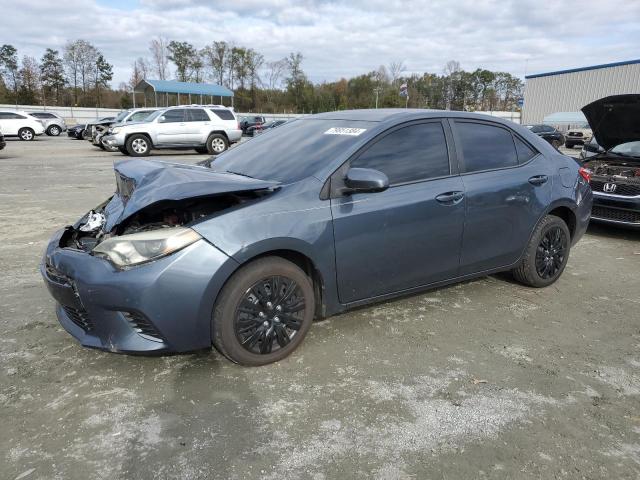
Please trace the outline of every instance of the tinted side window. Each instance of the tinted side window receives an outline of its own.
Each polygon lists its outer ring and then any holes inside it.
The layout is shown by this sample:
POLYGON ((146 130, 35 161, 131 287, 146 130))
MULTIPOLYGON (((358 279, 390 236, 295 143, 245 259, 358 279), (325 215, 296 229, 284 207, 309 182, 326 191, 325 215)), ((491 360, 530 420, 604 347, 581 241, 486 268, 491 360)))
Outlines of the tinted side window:
POLYGON ((12 114, 7 112, 0 112, 0 119, 7 119, 12 118, 12 114))
POLYGON ((449 175, 450 171, 445 135, 441 124, 439 122, 413 125, 401 128, 387 135, 375 143, 357 158, 351 162, 351 167, 370 168, 381 171, 388 176, 390 184, 395 184, 449 175))
POLYGON ((456 121, 456 127, 463 154, 466 171, 469 172, 508 167, 517 165, 517 156, 512 135, 507 129, 485 124, 456 121))
POLYGON ((514 135, 514 139, 516 147, 518 162, 521 164, 525 163, 535 156, 539 152, 537 152, 531 147, 518 137, 514 135))
POLYGON ((224 109, 211 109, 211 111, 221 119, 224 120, 234 120, 235 118, 232 112, 228 110, 224 109))
POLYGON ((208 116, 204 110, 202 109, 191 109, 187 110, 187 121, 195 122, 199 122, 208 121, 210 120, 208 116))
POLYGON ((31 115, 37 118, 46 119, 51 119, 56 118, 53 114, 45 113, 31 113, 31 115))
POLYGON ((185 109, 174 109, 172 110, 167 110, 163 115, 165 118, 162 123, 167 123, 184 122, 184 117, 185 109))

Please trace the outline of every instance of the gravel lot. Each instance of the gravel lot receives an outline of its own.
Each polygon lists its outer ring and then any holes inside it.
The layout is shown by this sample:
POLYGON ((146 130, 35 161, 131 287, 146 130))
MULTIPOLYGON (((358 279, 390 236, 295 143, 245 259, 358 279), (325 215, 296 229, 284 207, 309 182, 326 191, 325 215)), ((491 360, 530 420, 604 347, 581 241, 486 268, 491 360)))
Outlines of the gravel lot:
MULTIPOLYGON (((115 186, 111 162, 125 157, 97 150, 86 142, 60 137, 24 142, 10 140, 0 155, 0 347, 0 479, 172 478, 269 479, 423 478, 444 479, 507 478, 640 478, 640 233, 593 225, 572 253, 566 272, 556 284, 541 291, 522 287, 505 276, 492 276, 351 312, 316 323, 301 348, 285 361, 262 368, 238 368, 213 351, 161 357, 124 356, 81 348, 56 322, 53 303, 39 276, 38 265, 48 237, 62 225, 71 223, 110 194, 115 186)), ((191 163, 205 157, 170 151, 157 157, 191 163)))

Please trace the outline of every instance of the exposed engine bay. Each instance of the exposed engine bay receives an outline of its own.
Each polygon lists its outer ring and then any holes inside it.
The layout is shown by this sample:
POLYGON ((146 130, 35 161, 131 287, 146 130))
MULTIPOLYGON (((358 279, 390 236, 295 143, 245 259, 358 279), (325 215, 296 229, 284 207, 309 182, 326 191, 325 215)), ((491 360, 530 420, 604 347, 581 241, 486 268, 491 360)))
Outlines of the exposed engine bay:
POLYGON ((189 226, 208 218, 215 214, 246 203, 259 198, 270 191, 261 190, 236 193, 223 194, 210 197, 184 200, 159 202, 144 208, 108 232, 103 230, 107 219, 104 211, 111 199, 87 213, 77 224, 75 228, 69 227, 61 239, 60 247, 64 247, 90 251, 101 242, 111 237, 180 226, 189 226))
POLYGON ((634 179, 640 182, 640 163, 624 162, 614 162, 604 159, 600 160, 594 160, 584 163, 592 172, 593 177, 594 176, 614 178, 613 177, 628 179, 634 179))

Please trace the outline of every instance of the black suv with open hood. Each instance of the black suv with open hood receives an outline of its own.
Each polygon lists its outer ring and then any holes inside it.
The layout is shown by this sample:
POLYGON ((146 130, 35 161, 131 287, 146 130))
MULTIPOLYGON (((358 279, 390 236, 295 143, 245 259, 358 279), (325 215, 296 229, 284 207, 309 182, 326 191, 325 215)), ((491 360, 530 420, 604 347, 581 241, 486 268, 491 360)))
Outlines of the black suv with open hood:
POLYGON ((640 94, 610 96, 596 101, 582 108, 598 143, 605 151, 588 159, 583 165, 591 172, 591 185, 594 197, 591 220, 640 228, 640 94))

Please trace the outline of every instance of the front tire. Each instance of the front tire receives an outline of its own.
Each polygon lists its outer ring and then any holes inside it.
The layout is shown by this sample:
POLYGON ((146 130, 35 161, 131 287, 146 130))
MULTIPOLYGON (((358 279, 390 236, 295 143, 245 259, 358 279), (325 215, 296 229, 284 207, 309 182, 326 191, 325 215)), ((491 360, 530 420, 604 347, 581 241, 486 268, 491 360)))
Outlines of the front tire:
POLYGON ((35 137, 35 132, 31 128, 25 127, 20 129, 19 128, 18 134, 19 138, 23 141, 32 141, 35 137))
POLYGON ((215 304, 212 321, 212 343, 217 350, 233 362, 249 366, 260 366, 283 359, 299 346, 311 326, 315 310, 315 300, 312 282, 302 269, 296 265, 282 258, 273 256, 258 259, 239 269, 230 279, 222 290, 215 304))
POLYGON ((207 151, 209 154, 218 155, 222 153, 227 150, 229 146, 227 138, 221 134, 211 134, 208 138, 206 144, 207 151))
POLYGON ((560 140, 554 139, 551 144, 555 149, 559 149, 562 144, 560 140))
POLYGON ((565 148, 572 149, 573 149, 574 145, 575 144, 571 143, 565 142, 565 148))
POLYGON ((144 135, 138 134, 134 134, 129 137, 126 142, 126 148, 129 155, 136 157, 148 156, 151 150, 151 146, 149 138, 144 135))
POLYGON ((207 154, 209 153, 207 147, 196 147, 195 150, 198 154, 207 154))
POLYGON ((523 258, 519 266, 512 271, 514 278, 520 282, 531 287, 540 288, 550 285, 558 279, 564 270, 568 261, 571 243, 570 232, 565 222, 560 218, 553 215, 546 215, 536 227, 527 247, 523 258))
POLYGON ((117 147, 117 148, 121 153, 125 155, 129 155, 129 153, 125 147, 119 146, 121 147, 117 147))
POLYGON ((62 131, 60 127, 56 125, 53 125, 49 126, 46 132, 47 135, 50 136, 59 136, 61 132, 62 131))

